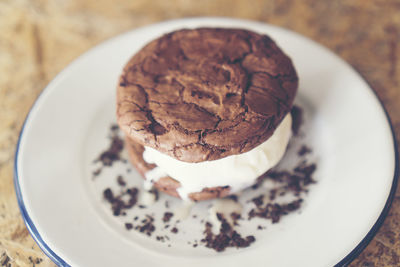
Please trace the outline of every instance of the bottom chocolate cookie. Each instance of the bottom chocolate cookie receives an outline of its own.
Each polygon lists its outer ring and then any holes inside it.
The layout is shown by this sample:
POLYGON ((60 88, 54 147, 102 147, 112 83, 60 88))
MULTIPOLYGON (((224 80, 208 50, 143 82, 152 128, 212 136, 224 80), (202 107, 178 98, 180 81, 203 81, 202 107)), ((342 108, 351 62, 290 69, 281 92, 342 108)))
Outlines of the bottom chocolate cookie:
MULTIPOLYGON (((149 164, 143 160, 143 156, 144 148, 140 143, 135 142, 128 138, 125 138, 126 146, 129 156, 131 162, 142 176, 145 180, 146 175, 145 174, 155 168, 156 168, 156 164, 149 164)), ((189 198, 194 201, 198 201, 224 197, 229 195, 230 191, 230 187, 228 185, 223 187, 204 188, 201 192, 194 192, 189 194, 189 198)), ((154 187, 163 192, 175 197, 180 197, 177 191, 177 189, 181 186, 179 182, 168 176, 166 176, 161 178, 154 182, 154 187)))

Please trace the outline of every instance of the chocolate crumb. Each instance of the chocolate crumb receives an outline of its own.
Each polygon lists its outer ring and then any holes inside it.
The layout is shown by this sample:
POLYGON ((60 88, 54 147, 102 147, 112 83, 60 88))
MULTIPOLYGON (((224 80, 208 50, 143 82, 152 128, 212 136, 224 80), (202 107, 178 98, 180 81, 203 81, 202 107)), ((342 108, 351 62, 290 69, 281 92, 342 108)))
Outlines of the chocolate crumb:
POLYGON ((96 169, 96 170, 92 172, 93 177, 95 177, 99 176, 101 172, 101 168, 100 168, 96 169))
POLYGON ((165 240, 164 236, 156 236, 156 240, 161 242, 165 242, 165 240))
POLYGON ((233 200, 234 202, 238 202, 238 196, 236 195, 230 195, 226 198, 233 200))
POLYGON ((195 249, 198 245, 199 244, 193 244, 193 246, 195 249))
POLYGON ((110 188, 106 188, 103 192, 103 196, 106 201, 111 204, 111 208, 114 216, 118 216, 123 214, 125 210, 129 209, 136 205, 137 201, 138 191, 138 189, 134 187, 126 190, 119 194, 120 195, 115 196, 110 188), (122 200, 122 197, 126 195, 130 198, 126 201, 122 200))
POLYGON ((262 205, 263 205, 264 201, 264 195, 261 195, 252 199, 252 202, 258 207, 262 205))
POLYGON ((247 235, 246 240, 247 242, 251 243, 255 241, 255 237, 252 235, 248 236, 247 235))
POLYGON ((269 192, 269 200, 271 201, 275 200, 277 193, 277 189, 271 189, 269 192))
POLYGON ((169 222, 171 218, 172 218, 174 214, 171 212, 165 212, 163 217, 162 219, 164 223, 167 222, 169 222))
POLYGON ((112 166, 114 162, 118 161, 122 158, 120 158, 120 154, 124 146, 124 143, 122 139, 118 136, 118 132, 116 131, 112 133, 111 138, 111 143, 108 149, 102 152, 99 157, 95 162, 101 161, 99 162, 101 162, 103 166, 112 166))
MULTIPOLYGON (((316 164, 312 163, 313 164, 307 164, 306 162, 302 162, 296 166, 292 172, 286 171, 277 171, 273 170, 269 171, 266 175, 257 180, 257 184, 261 184, 265 179, 270 179, 281 184, 281 190, 280 195, 284 194, 288 191, 294 192, 295 196, 299 196, 303 192, 307 192, 307 186, 316 182, 314 180, 312 177, 313 174, 316 169, 316 164)), ((276 195, 276 192, 269 192, 276 195)))
POLYGON ((110 128, 111 131, 114 132, 118 133, 119 129, 119 126, 116 124, 112 124, 110 128))
POLYGON ((278 223, 281 217, 299 209, 303 200, 300 196, 302 192, 308 192, 307 186, 315 182, 312 176, 316 169, 316 163, 308 164, 304 161, 299 164, 291 171, 281 171, 271 170, 257 182, 258 186, 266 179, 271 179, 281 185, 277 188, 274 188, 269 191, 269 202, 264 204, 264 196, 262 195, 250 200, 257 206, 249 211, 248 216, 249 220, 256 217, 267 219, 272 221, 272 223, 278 223), (281 196, 288 192, 292 192, 296 198, 296 199, 288 203, 276 203, 272 202, 276 199, 277 193, 281 196))
POLYGON ((126 182, 125 181, 121 175, 120 174, 117 178, 117 181, 118 185, 122 186, 122 187, 126 186, 126 182))
POLYGON ((136 221, 140 218, 137 216, 136 216, 134 217, 134 221, 136 221))
POLYGON ((111 189, 109 188, 108 188, 104 190, 103 193, 104 198, 111 203, 112 201, 113 203, 114 197, 114 196, 111 189))
POLYGON ((156 229, 153 223, 154 222, 154 218, 152 216, 148 215, 145 216, 147 217, 140 222, 143 224, 135 226, 135 229, 142 233, 144 233, 149 236, 153 235, 152 234, 156 229))
POLYGON ((293 106, 291 111, 292 121, 292 130, 294 134, 294 135, 298 135, 299 133, 300 128, 303 121, 303 112, 301 108, 297 106, 293 106))
POLYGON ((175 227, 171 229, 171 232, 176 234, 177 232, 178 234, 178 229, 175 227))
POLYGON ((108 149, 104 151, 100 154, 98 158, 93 161, 95 163, 100 162, 102 166, 92 172, 93 178, 92 176, 93 179, 98 176, 99 176, 102 171, 103 168, 112 166, 114 162, 119 161, 123 161, 121 162, 127 161, 123 159, 122 160, 120 155, 122 151, 124 146, 124 142, 119 136, 119 129, 118 125, 113 124, 115 125, 111 125, 110 130, 111 131, 110 135, 111 143, 108 148, 108 149))
POLYGON ((261 183, 256 182, 258 183, 253 184, 251 187, 252 190, 255 190, 259 188, 260 184, 261 183))
POLYGON ((157 189, 153 188, 148 192, 154 195, 155 199, 156 202, 159 198, 159 193, 157 189))
POLYGON ((238 225, 237 221, 241 219, 241 214, 240 214, 236 212, 232 212, 230 215, 232 219, 233 223, 233 225, 236 225, 234 226, 238 225))
POLYGON ((303 175, 302 180, 304 185, 308 185, 314 183, 316 183, 315 182, 312 177, 312 174, 315 172, 316 168, 316 164, 313 163, 313 164, 308 165, 304 163, 295 168, 294 171, 303 175))
POLYGON ((302 145, 298 152, 299 157, 300 156, 303 156, 312 152, 312 150, 308 147, 306 145, 302 145))
POLYGON ((258 217, 266 219, 271 219, 272 223, 276 223, 280 221, 281 216, 286 215, 290 212, 300 209, 300 205, 303 200, 302 199, 298 199, 293 201, 286 204, 270 203, 268 203, 264 206, 259 206, 255 209, 252 209, 248 214, 250 219, 256 217, 258 217))
POLYGON ((131 223, 125 223, 125 227, 127 230, 131 230, 133 228, 133 224, 131 223))
POLYGON ((221 222, 221 226, 218 235, 213 234, 212 229, 212 224, 208 222, 205 223, 205 232, 204 230, 205 237, 200 241, 204 243, 206 247, 211 248, 219 252, 224 251, 228 247, 233 247, 240 248, 247 247, 256 240, 254 236, 248 236, 244 238, 237 232, 235 231, 223 216, 223 215, 218 213, 217 216, 218 220, 221 222))

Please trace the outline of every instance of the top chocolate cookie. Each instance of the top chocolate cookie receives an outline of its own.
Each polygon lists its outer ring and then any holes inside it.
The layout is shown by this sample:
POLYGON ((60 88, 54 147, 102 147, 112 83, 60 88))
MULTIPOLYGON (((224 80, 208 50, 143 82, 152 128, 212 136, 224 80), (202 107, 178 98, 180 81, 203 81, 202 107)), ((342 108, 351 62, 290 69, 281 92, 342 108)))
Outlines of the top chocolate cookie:
POLYGON ((268 36, 241 29, 209 28, 201 28, 190 30, 184 29, 167 34, 149 43, 130 59, 122 73, 117 91, 117 116, 119 125, 126 135, 134 141, 156 149, 180 160, 188 162, 198 162, 208 160, 213 160, 248 151, 267 140, 291 108, 298 86, 298 79, 291 61, 268 36))

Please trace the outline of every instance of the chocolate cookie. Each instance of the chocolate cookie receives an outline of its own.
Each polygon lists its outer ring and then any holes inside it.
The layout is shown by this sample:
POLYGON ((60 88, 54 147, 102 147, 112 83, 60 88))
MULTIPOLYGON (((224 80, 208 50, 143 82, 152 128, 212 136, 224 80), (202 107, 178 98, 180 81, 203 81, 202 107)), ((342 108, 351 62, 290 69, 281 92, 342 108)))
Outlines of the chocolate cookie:
POLYGON ((290 110, 297 90, 298 79, 291 61, 268 36, 241 29, 201 28, 192 30, 180 30, 165 35, 151 42, 138 52, 126 65, 121 76, 117 92, 117 116, 119 125, 128 137, 142 145, 152 147, 177 159, 188 162, 198 162, 217 159, 232 155, 246 152, 267 140, 284 117, 290 110))
MULTIPOLYGON (((140 144, 128 138, 125 139, 127 149, 129 156, 131 162, 142 176, 144 178, 146 173, 156 167, 156 165, 146 163, 143 159, 143 155, 144 147, 140 144)), ((195 192, 188 195, 189 198, 194 201, 199 201, 216 198, 220 198, 229 195, 230 189, 228 185, 224 187, 205 188, 200 192, 195 192)), ((179 193, 175 190, 180 187, 180 183, 169 176, 166 176, 161 178, 153 184, 155 188, 163 192, 173 196, 179 198, 179 193)))

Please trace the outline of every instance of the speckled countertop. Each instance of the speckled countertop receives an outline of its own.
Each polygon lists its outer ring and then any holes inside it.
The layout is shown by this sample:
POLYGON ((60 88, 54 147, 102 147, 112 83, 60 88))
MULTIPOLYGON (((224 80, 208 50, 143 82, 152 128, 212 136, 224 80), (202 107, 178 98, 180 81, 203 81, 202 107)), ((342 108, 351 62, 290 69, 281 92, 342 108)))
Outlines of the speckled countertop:
MULTIPOLYGON (((19 131, 30 106, 47 83, 72 60, 91 47, 105 39, 134 28, 154 22, 181 17, 200 16, 225 16, 252 19, 278 25, 298 32, 328 47, 352 65, 373 87, 384 104, 391 118, 398 138, 400 131, 400 48, 400 1, 392 0, 367 1, 363 0, 335 1, 308 0, 304 1, 286 0, 275 1, 219 0, 186 1, 182 0, 138 0, 132 1, 116 0, 112 1, 100 0, 0 0, 0 266, 53 266, 52 262, 43 254, 30 236, 20 216, 13 186, 13 158, 19 131)), ((400 266, 400 193, 398 191, 388 217, 379 232, 363 253, 355 259, 351 266, 400 266)))

